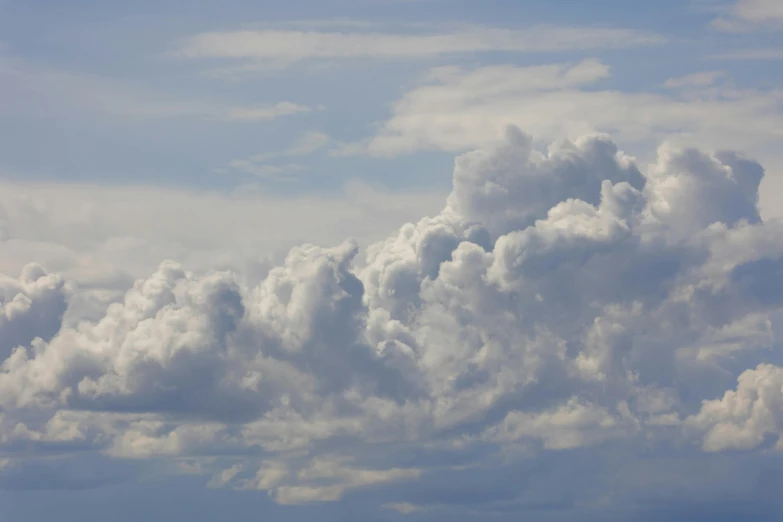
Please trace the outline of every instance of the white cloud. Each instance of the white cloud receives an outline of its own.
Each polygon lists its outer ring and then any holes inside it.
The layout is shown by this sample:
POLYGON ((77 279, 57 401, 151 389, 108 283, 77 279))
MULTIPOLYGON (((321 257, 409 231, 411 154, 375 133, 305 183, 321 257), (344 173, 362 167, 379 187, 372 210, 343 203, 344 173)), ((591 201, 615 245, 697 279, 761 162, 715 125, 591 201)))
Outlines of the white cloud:
POLYGON ((783 26, 783 4, 778 0, 736 0, 727 10, 727 15, 713 20, 712 24, 716 29, 731 31, 742 31, 760 27, 778 27, 783 26))
POLYGON ((273 105, 258 107, 235 107, 229 108, 226 112, 225 119, 229 121, 269 121, 284 116, 313 111, 311 107, 306 106, 289 102, 281 102, 273 105))
POLYGON ((404 515, 410 514, 421 509, 416 506, 412 504, 405 502, 399 503, 388 503, 381 506, 383 509, 387 509, 392 510, 404 515))
POLYGON ((665 140, 678 145, 744 150, 764 159, 769 165, 771 175, 766 189, 762 191, 762 206, 769 215, 782 215, 778 187, 783 186, 783 159, 776 145, 783 136, 783 115, 779 109, 783 94, 777 90, 737 89, 727 82, 717 86, 703 84, 715 79, 713 73, 670 80, 671 91, 666 93, 630 92, 602 89, 598 83, 610 75, 609 67, 597 60, 585 60, 580 63, 524 67, 503 65, 471 68, 455 67, 435 68, 393 105, 391 116, 371 139, 342 148, 343 153, 367 153, 380 156, 404 154, 423 149, 458 151, 484 146, 502 136, 507 125, 519 125, 548 140, 578 136, 586 132, 605 132, 617 136, 618 141, 639 151, 648 150, 653 143, 665 140))
POLYGON ((332 140, 326 134, 316 131, 310 131, 301 135, 296 142, 286 149, 282 151, 261 153, 253 156, 250 159, 257 162, 282 157, 292 157, 308 155, 322 149, 331 143, 332 140))
POLYGON ((607 410, 571 399, 568 403, 553 410, 534 415, 516 411, 508 413, 501 425, 491 428, 483 437, 496 442, 512 442, 524 439, 540 439, 545 448, 558 450, 582 447, 599 443, 611 438, 622 436, 622 426, 607 410))
POLYGON ((271 65, 283 66, 310 59, 333 60, 356 59, 419 59, 458 54, 469 54, 495 51, 518 52, 553 52, 569 50, 611 49, 660 44, 666 40, 659 35, 630 30, 609 28, 538 26, 517 30, 470 26, 464 26, 458 29, 444 32, 422 33, 327 32, 269 29, 201 33, 184 39, 170 55, 180 58, 218 58, 240 60, 250 69, 256 66, 265 67, 271 65))
POLYGON ((706 451, 722 451, 728 449, 739 449, 744 450, 756 448, 770 435, 775 437, 778 449, 783 449, 783 367, 766 364, 762 364, 754 369, 748 369, 739 376, 736 390, 728 390, 721 399, 706 401, 699 413, 688 420, 705 431, 703 446, 706 451))
POLYGON ((421 470, 413 468, 404 469, 396 468, 381 470, 355 468, 351 464, 351 459, 327 455, 307 462, 298 470, 289 469, 286 464, 277 462, 267 462, 262 465, 256 477, 243 483, 241 487, 267 490, 280 504, 297 504, 340 500, 346 492, 365 487, 416 478, 421 474, 421 470))
POLYGON ((47 117, 58 115, 65 111, 76 111, 82 117, 86 111, 110 116, 137 119, 181 118, 186 117, 214 121, 237 122, 270 121, 283 116, 309 112, 315 108, 287 101, 264 105, 239 106, 220 100, 201 99, 158 91, 145 86, 115 79, 37 65, 6 54, 0 50, 0 114, 16 114, 20 112, 47 117))
POLYGON ((227 485, 237 474, 241 472, 243 468, 243 464, 236 464, 231 467, 218 473, 216 473, 207 485, 210 487, 223 487, 227 485))
POLYGON ((24 266, 18 279, 0 274, 0 357, 5 358, 9 356, 12 349, 21 345, 28 345, 36 336, 48 340, 56 334, 60 327, 60 322, 66 309, 67 297, 63 282, 60 277, 47 273, 45 269, 38 264, 32 263, 24 266))
POLYGON ((285 181, 292 180, 291 175, 304 169, 302 165, 294 163, 288 163, 280 165, 275 165, 255 162, 251 159, 246 160, 233 160, 227 165, 231 168, 242 173, 251 175, 258 179, 267 180, 285 181))
POLYGON ((596 60, 587 60, 580 63, 528 67, 490 66, 467 69, 457 67, 439 68, 432 71, 420 85, 407 92, 394 106, 392 116, 366 146, 368 152, 382 155, 403 153, 423 148, 432 148, 455 151, 489 143, 501 136, 507 125, 522 125, 549 139, 595 130, 613 133, 625 140, 638 141, 668 137, 673 130, 686 134, 692 142, 710 143, 715 147, 745 147, 775 142, 780 139, 783 120, 777 107, 782 97, 777 91, 736 90, 729 87, 683 98, 676 95, 625 92, 588 88, 609 75, 608 67, 596 60))
POLYGON ((133 279, 151 274, 163 259, 177 259, 198 272, 218 267, 234 269, 249 274, 266 270, 269 257, 278 256, 302 241, 334 245, 350 235, 364 244, 380 239, 400 224, 441 207, 443 194, 439 192, 389 194, 363 185, 350 185, 332 195, 275 198, 249 188, 226 194, 140 186, 105 186, 85 184, 0 183, 0 273, 18 274, 32 258, 50 270, 62 273, 66 279, 101 297, 114 296, 105 288, 125 288, 133 279))
POLYGON ((680 77, 668 79, 664 85, 670 88, 697 87, 708 87, 714 85, 716 81, 725 76, 725 73, 721 71, 704 71, 706 72, 695 73, 680 77))
POLYGON ((293 145, 281 151, 260 153, 245 159, 236 159, 231 161, 228 166, 237 171, 263 179, 270 179, 279 181, 290 180, 290 174, 303 170, 304 166, 294 163, 288 163, 275 165, 267 162, 274 159, 306 156, 326 147, 333 141, 325 134, 315 131, 305 132, 293 145))
MULTIPOLYGON (((777 329, 783 302, 783 222, 761 220, 757 205, 762 166, 728 152, 714 154, 662 145, 655 164, 644 172, 605 135, 587 136, 536 150, 533 139, 511 128, 501 143, 461 155, 455 164, 453 189, 441 211, 404 227, 362 252, 351 240, 330 248, 305 244, 291 250, 283 261, 259 278, 247 278, 241 269, 195 271, 166 260, 95 317, 79 323, 63 321, 55 333, 27 335, 0 365, 0 446, 13 469, 33 465, 38 455, 78 448, 85 454, 98 452, 118 462, 202 458, 212 486, 265 490, 280 504, 338 501, 357 491, 374 490, 373 498, 400 511, 458 501, 442 497, 428 501, 416 482, 465 469, 466 476, 493 466, 511 474, 519 462, 502 464, 502 458, 541 459, 558 452, 615 451, 633 446, 674 458, 687 460, 692 441, 708 452, 736 448, 759 450, 768 436, 780 436, 782 395, 777 329), (382 493, 396 487, 394 498, 382 493)), ((240 242, 262 223, 284 235, 282 215, 241 225, 242 213, 216 218, 226 207, 205 198, 186 229, 200 241, 218 230, 230 242, 240 242)), ((57 295, 58 279, 42 274, 9 282, 4 307, 19 295, 57 295), (36 294, 24 281, 43 279, 46 292, 36 294)), ((561 493, 570 486, 545 480, 506 494, 511 501, 528 501, 537 490, 561 493)), ((590 493, 611 503, 616 487, 596 481, 590 493)), ((41 204, 31 227, 58 237, 61 231, 40 226, 47 207, 41 204)), ((168 193, 165 200, 175 212, 182 208, 168 193)), ((124 214, 115 201, 108 216, 124 214)), ((13 328, 23 316, 7 315, 13 328)), ((153 223, 167 224, 151 211, 153 223)), ((69 201, 61 190, 56 201, 69 201)))

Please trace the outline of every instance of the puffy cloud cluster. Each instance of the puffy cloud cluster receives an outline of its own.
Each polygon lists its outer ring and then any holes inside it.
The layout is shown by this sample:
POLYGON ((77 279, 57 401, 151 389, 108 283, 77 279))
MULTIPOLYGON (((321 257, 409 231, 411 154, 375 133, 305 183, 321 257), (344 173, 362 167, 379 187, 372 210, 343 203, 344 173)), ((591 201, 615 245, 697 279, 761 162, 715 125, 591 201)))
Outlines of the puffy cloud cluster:
MULTIPOLYGON (((719 451, 727 449, 750 449, 758 447, 771 435, 780 435, 783 431, 783 367, 767 364, 760 364, 757 368, 747 370, 739 376, 737 390, 728 390, 721 399, 706 401, 698 414, 689 419, 696 425, 707 430, 703 443, 704 449, 708 451, 719 451)), ((777 449, 783 449, 783 438, 775 441, 777 449)))
POLYGON ((32 263, 25 266, 17 279, 0 273, 0 357, 7 358, 14 347, 27 345, 37 337, 49 341, 58 331, 67 306, 67 298, 63 281, 56 275, 48 274, 44 268, 37 264, 32 263))
MULTIPOLYGON (((657 162, 644 172, 605 135, 558 142, 544 152, 535 149, 530 138, 512 127, 501 144, 457 158, 453 189, 441 213, 402 227, 396 235, 360 251, 353 241, 331 248, 304 245, 295 249, 256 286, 229 271, 195 274, 168 260, 149 278, 140 280, 97 321, 61 324, 68 298, 61 280, 32 264, 19 277, 0 280, 0 350, 0 448, 13 468, 31 465, 40 451, 98 451, 113 459, 193 459, 199 472, 212 473, 211 486, 266 490, 281 504, 338 500, 351 490, 403 482, 463 466, 481 466, 481 458, 516 451, 536 453, 642 442, 659 448, 696 443, 705 451, 763 448, 783 435, 783 371, 774 334, 775 315, 783 305, 783 224, 760 220, 757 202, 763 168, 734 154, 660 148, 657 162), (461 455, 456 465, 442 454, 461 455)), ((393 498, 386 505, 418 510, 412 498, 393 498)))
MULTIPOLYGON (((577 62, 516 66, 507 64, 476 66, 442 66, 431 69, 393 104, 391 115, 368 140, 344 146, 345 153, 365 153, 377 156, 393 156, 423 150, 437 150, 458 153, 489 146, 502 137, 508 125, 524 124, 525 129, 541 140, 536 146, 545 146, 548 141, 564 136, 572 138, 595 132, 609 133, 646 162, 655 162, 649 145, 666 140, 680 148, 739 149, 762 161, 772 174, 765 179, 760 204, 763 216, 781 217, 781 204, 777 195, 783 193, 777 173, 783 164, 778 145, 783 127, 780 109, 781 93, 773 89, 738 89, 729 77, 719 71, 701 71, 682 77, 669 78, 656 92, 623 91, 601 87, 612 76, 612 67, 597 59, 591 58, 577 62)), ((779 0, 768 0, 779 8, 779 0)))

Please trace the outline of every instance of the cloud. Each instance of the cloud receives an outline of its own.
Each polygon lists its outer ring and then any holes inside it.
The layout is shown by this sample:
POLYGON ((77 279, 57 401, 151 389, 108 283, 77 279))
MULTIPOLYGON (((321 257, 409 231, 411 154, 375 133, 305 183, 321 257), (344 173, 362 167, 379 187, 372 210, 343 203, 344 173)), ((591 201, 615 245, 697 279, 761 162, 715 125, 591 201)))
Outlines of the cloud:
POLYGON ((19 277, 0 276, 0 357, 5 359, 16 346, 27 345, 37 337, 48 340, 56 334, 60 327, 60 322, 65 312, 67 304, 67 296, 62 279, 56 275, 48 274, 43 267, 35 263, 25 265, 19 277))
POLYGON ((419 508, 412 504, 404 502, 399 503, 390 503, 380 506, 384 509, 392 510, 404 515, 407 515, 419 510, 419 508))
POLYGON ((142 186, 104 186, 88 184, 24 183, 0 182, 0 272, 17 276, 33 258, 80 291, 72 295, 66 319, 75 318, 74 313, 101 314, 106 303, 120 298, 136 278, 149 276, 164 259, 176 259, 195 271, 200 273, 218 268, 232 269, 251 279, 265 275, 272 259, 282 260, 289 249, 302 241, 332 245, 352 236, 365 243, 376 241, 403 223, 440 208, 443 195, 440 191, 387 193, 364 185, 351 184, 331 195, 271 197, 251 188, 229 193, 194 191, 142 186), (266 223, 277 223, 273 226, 260 226, 266 223))
POLYGON ((717 29, 728 31, 745 31, 761 27, 773 28, 783 26, 783 5, 777 0, 737 0, 728 9, 727 15, 716 19, 712 21, 711 25, 717 29))
POLYGON ((673 88, 696 87, 708 87, 714 85, 717 80, 725 76, 725 74, 721 71, 706 71, 704 72, 696 73, 676 78, 671 78, 666 81, 664 85, 666 87, 673 88))
POLYGON ((449 55, 494 52, 556 52, 570 50, 612 49, 665 43, 665 39, 660 35, 630 30, 609 28, 536 26, 520 30, 501 29, 477 26, 463 26, 457 29, 444 32, 422 33, 382 33, 357 31, 341 32, 327 32, 280 29, 245 30, 200 33, 187 38, 180 42, 170 54, 174 58, 193 59, 216 58, 245 61, 238 67, 251 70, 255 67, 285 66, 306 60, 381 59, 386 60, 423 59, 449 55))
POLYGON ((3 84, 0 114, 15 114, 21 111, 48 118, 72 111, 82 116, 86 111, 103 115, 133 119, 193 118, 212 121, 240 122, 270 121, 280 117, 309 112, 317 108, 286 101, 271 104, 240 106, 221 100, 200 99, 160 91, 141 85, 112 78, 42 66, 2 52, 0 48, 0 78, 3 84))
POLYGON ((298 470, 290 469, 287 464, 278 462, 267 462, 263 464, 254 478, 242 482, 242 488, 267 490, 278 502, 285 505, 315 502, 327 502, 340 500, 346 493, 351 490, 417 478, 421 474, 421 470, 413 468, 405 469, 396 468, 380 470, 352 468, 350 459, 326 455, 307 462, 298 470))
POLYGON ((720 451, 728 449, 746 450, 755 448, 762 444, 767 436, 773 436, 779 450, 783 448, 783 367, 766 364, 761 364, 756 368, 747 370, 739 376, 736 390, 728 390, 721 399, 705 401, 700 412, 688 420, 696 426, 706 430, 703 441, 703 446, 706 451, 720 451))
POLYGON ((288 163, 280 165, 274 165, 254 162, 251 158, 247 160, 232 160, 228 165, 230 168, 242 173, 250 175, 258 179, 264 180, 287 181, 291 180, 291 174, 303 170, 304 166, 294 163, 288 163))
POLYGON ((272 105, 263 107, 236 107, 228 109, 224 119, 230 121, 270 121, 283 116, 313 111, 311 107, 306 106, 289 102, 282 102, 272 105))
MULTIPOLYGON (((70 323, 50 314, 13 348, 0 367, 0 448, 14 470, 37 464, 46 455, 77 451, 121 462, 198 461, 205 485, 266 491, 280 505, 363 500, 405 513, 419 507, 437 515, 512 513, 535 509, 567 514, 627 513, 663 499, 707 503, 732 490, 737 504, 767 497, 740 484, 762 470, 760 453, 782 437, 779 329, 782 309, 783 222, 761 220, 757 195, 764 172, 760 164, 730 152, 711 153, 662 144, 655 163, 644 171, 606 135, 589 135, 536 148, 533 138, 512 127, 499 142, 457 157, 451 192, 440 212, 400 227, 396 233, 361 250, 353 240, 330 247, 301 244, 260 278, 245 278, 241 270, 193 270, 169 260, 138 280, 97 317, 70 323), (702 465, 703 479, 689 486, 680 474, 685 463, 702 465), (747 452, 739 475, 724 474, 736 461, 721 454, 734 448, 747 452)), ((43 274, 13 280, 3 306, 20 294, 38 295, 24 283, 32 278, 57 296, 58 280, 43 274)), ((11 314, 12 329, 24 317, 11 314)))
POLYGON ((300 136, 297 141, 288 148, 282 151, 262 153, 250 157, 254 161, 261 161, 283 157, 292 157, 308 155, 326 147, 332 141, 326 134, 316 131, 308 131, 300 136))
POLYGON ((537 66, 490 65, 472 68, 456 66, 434 68, 392 105, 390 116, 369 139, 338 147, 341 154, 368 154, 381 157, 401 155, 423 150, 463 151, 488 145, 501 138, 507 125, 523 125, 544 142, 566 137, 573 139, 585 133, 602 132, 610 134, 644 161, 654 160, 647 152, 663 140, 680 147, 708 147, 745 150, 763 159, 771 172, 762 191, 762 207, 768 215, 780 216, 781 202, 777 196, 783 159, 775 145, 780 140, 783 120, 780 110, 781 93, 776 90, 738 89, 728 77, 716 84, 704 83, 719 80, 716 72, 669 80, 669 89, 663 92, 636 91, 624 92, 603 88, 600 82, 610 76, 610 68, 600 60, 588 59, 580 62, 537 66))
POLYGON ((670 137, 673 130, 687 136, 691 143, 711 143, 718 147, 757 146, 779 140, 782 123, 778 106, 781 95, 775 91, 736 90, 730 87, 684 96, 612 91, 594 87, 598 81, 609 76, 609 68, 598 60, 586 60, 581 63, 525 67, 509 66, 487 66, 470 69, 459 67, 436 68, 394 104, 391 117, 365 146, 367 153, 379 155, 392 155, 423 149, 461 150, 489 143, 501 137, 506 126, 522 122, 537 135, 550 139, 578 135, 586 131, 598 131, 616 134, 625 141, 657 140, 670 137))
POLYGON ((263 179, 271 179, 280 181, 291 180, 289 174, 302 170, 304 166, 294 163, 275 165, 267 162, 273 159, 306 156, 326 147, 333 141, 325 134, 315 131, 305 132, 293 145, 281 151, 260 153, 245 159, 232 160, 228 166, 237 171, 263 179))

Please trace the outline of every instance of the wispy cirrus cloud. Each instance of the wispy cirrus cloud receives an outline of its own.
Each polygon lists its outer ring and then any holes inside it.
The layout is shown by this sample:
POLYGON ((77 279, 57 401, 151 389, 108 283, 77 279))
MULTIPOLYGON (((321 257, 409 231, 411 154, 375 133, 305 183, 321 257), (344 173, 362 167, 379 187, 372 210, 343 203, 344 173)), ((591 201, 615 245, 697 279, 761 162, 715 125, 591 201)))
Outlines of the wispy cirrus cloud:
POLYGON ((724 71, 705 71, 668 79, 664 84, 665 87, 672 88, 703 87, 707 87, 713 85, 716 81, 725 76, 724 71))
POLYGON ((711 22, 712 27, 726 31, 746 31, 759 28, 783 28, 783 3, 778 0, 736 0, 736 2, 727 6, 723 6, 719 10, 723 12, 720 16, 711 22))
POLYGON ((0 113, 30 113, 48 117, 64 112, 74 111, 82 116, 86 113, 140 120, 148 120, 172 118, 194 118, 203 120, 229 122, 249 122, 270 121, 280 117, 304 113, 323 108, 286 101, 271 103, 241 105, 218 99, 206 99, 159 90, 146 83, 132 82, 99 75, 44 66, 7 54, 0 53, 0 113))
POLYGON ((315 109, 309 106, 290 102, 280 102, 272 105, 231 107, 224 111, 221 111, 221 118, 230 121, 235 121, 239 122, 246 121, 270 121, 282 116, 292 115, 302 113, 310 112, 315 109))
POLYGON ((468 26, 437 32, 367 32, 354 30, 332 31, 282 29, 239 30, 200 33, 181 40, 169 55, 176 58, 191 59, 216 58, 244 61, 240 68, 251 69, 255 67, 286 66, 307 60, 381 59, 388 60, 423 59, 452 55, 482 53, 497 51, 502 52, 529 53, 595 49, 613 49, 663 44, 667 39, 657 33, 615 28, 541 25, 522 29, 507 29, 476 26, 468 26))
MULTIPOLYGON (((324 148, 333 141, 330 137, 323 133, 316 131, 308 131, 301 136, 289 147, 280 151, 264 152, 242 159, 235 159, 228 163, 228 167, 237 172, 250 175, 260 179, 281 181, 292 180, 291 175, 304 169, 303 165, 296 163, 289 162, 281 164, 273 164, 268 162, 276 159, 306 156, 324 148)), ((220 169, 219 172, 226 172, 226 169, 220 169)))
POLYGON ((711 84, 716 79, 716 72, 668 80, 672 93, 632 92, 595 88, 597 82, 610 76, 610 69, 597 59, 578 63, 523 67, 507 65, 471 68, 453 67, 436 68, 393 105, 392 114, 376 135, 365 144, 364 151, 377 155, 392 155, 423 149, 462 150, 498 139, 507 125, 522 122, 538 134, 552 138, 575 133, 597 131, 614 133, 626 140, 645 140, 674 131, 711 142, 718 146, 757 146, 780 139, 783 126, 783 117, 778 109, 783 94, 775 90, 741 90, 728 86, 713 92, 711 84), (709 89, 701 93, 689 88, 686 97, 673 87, 692 87, 702 85, 709 89))
POLYGON ((289 147, 281 151, 267 152, 254 155, 251 159, 255 161, 263 161, 276 158, 302 156, 310 154, 324 148, 332 142, 331 138, 327 135, 318 131, 308 131, 303 134, 289 147))

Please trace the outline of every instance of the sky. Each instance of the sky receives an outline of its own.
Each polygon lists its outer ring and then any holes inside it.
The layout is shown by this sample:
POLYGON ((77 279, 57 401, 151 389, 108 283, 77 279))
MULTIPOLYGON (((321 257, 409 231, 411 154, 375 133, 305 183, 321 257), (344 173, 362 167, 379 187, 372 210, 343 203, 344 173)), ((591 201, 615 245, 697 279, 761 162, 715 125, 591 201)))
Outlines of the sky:
POLYGON ((110 1, 0 0, 0 522, 79 521, 513 521, 779 521, 783 515, 783 92, 783 4, 778 0, 546 0, 110 1))

